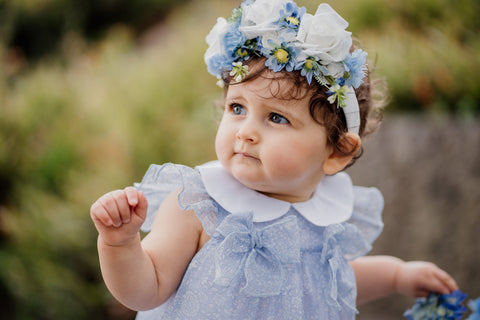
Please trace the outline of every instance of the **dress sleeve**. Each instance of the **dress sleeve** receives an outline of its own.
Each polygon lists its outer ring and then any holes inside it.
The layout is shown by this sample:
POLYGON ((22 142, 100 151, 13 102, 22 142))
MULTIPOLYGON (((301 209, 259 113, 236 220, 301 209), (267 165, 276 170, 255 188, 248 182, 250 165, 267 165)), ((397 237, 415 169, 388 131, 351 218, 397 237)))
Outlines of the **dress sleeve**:
POLYGON ((147 232, 151 230, 158 209, 166 197, 172 192, 179 189, 178 201, 179 207, 183 210, 194 210, 197 216, 200 220, 206 232, 210 235, 214 233, 217 223, 217 214, 218 210, 214 201, 207 193, 198 171, 186 166, 167 163, 169 164, 159 165, 152 164, 147 171, 141 183, 135 183, 134 185, 139 191, 143 191, 147 199, 148 204, 147 217, 141 228, 142 231, 147 232))
POLYGON ((384 200, 382 195, 378 189, 374 188, 354 187, 354 206, 351 218, 346 222, 352 230, 352 234, 354 239, 350 239, 349 244, 344 252, 345 257, 349 260, 352 260, 367 253, 371 250, 373 243, 383 230, 382 213, 384 205, 384 200))

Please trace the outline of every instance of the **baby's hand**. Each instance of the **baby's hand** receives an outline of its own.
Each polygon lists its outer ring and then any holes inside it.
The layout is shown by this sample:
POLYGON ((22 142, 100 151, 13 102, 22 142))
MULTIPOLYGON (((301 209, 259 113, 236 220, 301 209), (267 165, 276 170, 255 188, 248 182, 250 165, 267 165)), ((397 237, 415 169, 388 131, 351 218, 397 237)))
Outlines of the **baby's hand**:
POLYGON ((142 224, 146 218, 147 206, 147 201, 143 193, 138 191, 132 187, 128 187, 123 190, 118 190, 107 193, 98 199, 91 207, 90 214, 97 230, 105 243, 114 246, 119 246, 124 244, 136 237, 142 224))
POLYGON ((454 279, 447 273, 432 263, 417 261, 410 262, 406 262, 401 265, 396 276, 396 286, 397 292, 415 297, 425 297, 432 293, 447 294, 459 288, 458 287, 454 279))

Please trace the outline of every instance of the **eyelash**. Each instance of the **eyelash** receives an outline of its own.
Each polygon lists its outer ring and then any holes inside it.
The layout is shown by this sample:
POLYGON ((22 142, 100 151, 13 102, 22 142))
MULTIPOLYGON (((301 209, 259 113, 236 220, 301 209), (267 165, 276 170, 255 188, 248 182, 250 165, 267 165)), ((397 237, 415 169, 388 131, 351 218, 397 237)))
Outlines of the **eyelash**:
MULTIPOLYGON (((277 113, 271 113, 269 116, 269 120, 277 124, 290 124, 289 120, 283 116, 277 113)), ((243 106, 239 104, 235 103, 231 103, 229 107, 230 111, 235 115, 242 115, 246 114, 246 113, 243 106), (240 109, 241 107, 241 110, 237 110, 240 109)))

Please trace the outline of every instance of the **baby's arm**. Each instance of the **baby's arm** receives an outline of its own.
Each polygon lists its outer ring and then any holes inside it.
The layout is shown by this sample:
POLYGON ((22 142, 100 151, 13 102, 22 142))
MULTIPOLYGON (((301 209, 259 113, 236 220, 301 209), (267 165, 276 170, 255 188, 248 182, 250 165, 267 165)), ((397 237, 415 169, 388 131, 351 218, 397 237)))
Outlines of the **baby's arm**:
POLYGON ((105 283, 114 297, 126 306, 134 310, 146 310, 157 306, 168 299, 172 293, 176 290, 185 270, 196 251, 202 228, 200 223, 193 212, 182 211, 177 205, 177 191, 166 197, 158 212, 151 232, 150 232, 141 243, 139 229, 146 217, 147 203, 143 193, 131 187, 122 190, 118 190, 104 195, 92 205, 91 216, 99 233, 98 248, 101 268, 105 283))
POLYGON ((355 273, 357 284, 357 304, 387 296, 394 293, 398 293, 415 297, 427 296, 431 292, 446 294, 458 289, 457 285, 450 275, 436 266, 435 264, 421 261, 405 262, 397 258, 388 256, 369 256, 359 258, 351 262, 353 268, 355 273))

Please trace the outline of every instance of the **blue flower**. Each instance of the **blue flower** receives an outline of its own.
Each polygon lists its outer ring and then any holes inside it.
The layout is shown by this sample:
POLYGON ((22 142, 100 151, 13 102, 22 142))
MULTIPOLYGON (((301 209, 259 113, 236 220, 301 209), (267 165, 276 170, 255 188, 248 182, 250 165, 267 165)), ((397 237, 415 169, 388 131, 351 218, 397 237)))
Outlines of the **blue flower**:
POLYGON ((348 55, 344 62, 345 68, 348 74, 348 77, 345 77, 345 84, 348 86, 354 86, 352 87, 357 88, 363 83, 363 79, 367 70, 365 65, 366 61, 367 53, 360 49, 356 49, 352 54, 348 55))
POLYGON ((234 58, 238 58, 239 57, 243 58, 247 54, 243 55, 241 50, 239 51, 247 40, 244 34, 238 29, 239 25, 238 23, 229 24, 227 31, 224 36, 223 40, 225 52, 234 58))
POLYGON ((450 320, 461 319, 467 310, 462 304, 467 295, 459 290, 456 290, 450 294, 439 295, 431 293, 427 298, 417 298, 412 308, 407 310, 404 314, 404 317, 409 320, 450 320))
POLYGON ((260 48, 259 48, 257 43, 257 39, 251 39, 247 40, 241 45, 236 48, 232 55, 236 62, 237 61, 241 61, 248 60, 252 54, 260 55, 259 54, 260 48))
POLYGON ((232 69, 232 63, 234 62, 232 58, 225 55, 220 54, 216 54, 208 60, 206 62, 208 71, 213 75, 217 77, 221 77, 222 71, 226 70, 229 71, 232 69))
POLYGON ((287 3, 285 9, 280 10, 280 16, 282 17, 279 21, 280 26, 286 28, 288 30, 297 31, 300 25, 301 19, 306 12, 306 8, 304 7, 299 8, 296 3, 292 2, 287 3))
POLYGON ((474 300, 470 300, 468 304, 469 308, 472 310, 472 314, 466 319, 468 320, 480 320, 480 298, 478 298, 474 300))
POLYGON ((270 38, 267 42, 267 45, 263 44, 261 51, 262 54, 267 57, 267 61, 265 63, 266 66, 275 72, 280 72, 284 67, 288 72, 293 71, 296 65, 296 58, 299 53, 299 49, 292 46, 288 46, 286 42, 283 42, 279 45, 275 44, 270 38))
POLYGON ((314 57, 309 57, 303 61, 298 62, 296 66, 295 65, 295 70, 301 70, 301 75, 306 77, 307 79, 308 84, 310 85, 313 77, 317 77, 321 74, 326 74, 327 70, 318 63, 314 57))

